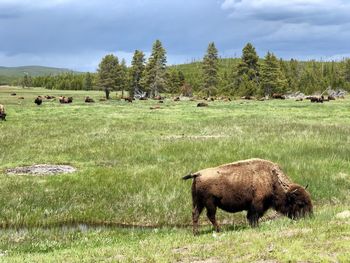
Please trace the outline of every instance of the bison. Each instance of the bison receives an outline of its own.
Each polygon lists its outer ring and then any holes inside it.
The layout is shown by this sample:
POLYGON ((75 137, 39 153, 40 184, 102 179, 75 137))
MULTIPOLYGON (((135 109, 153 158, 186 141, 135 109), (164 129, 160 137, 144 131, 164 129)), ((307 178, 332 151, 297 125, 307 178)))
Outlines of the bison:
POLYGON ((42 103, 42 98, 43 97, 39 96, 34 100, 34 103, 38 105, 39 107, 42 103))
POLYGON ((272 96, 272 98, 277 99, 282 99, 283 100, 287 98, 282 94, 278 93, 273 93, 272 96))
POLYGON ((126 97, 123 99, 127 102, 132 103, 133 102, 133 98, 131 97, 126 97))
POLYGON ((221 230, 220 229, 215 217, 217 207, 225 211, 233 213, 246 210, 249 223, 252 227, 258 226, 259 219, 270 207, 292 219, 296 219, 308 215, 312 214, 313 208, 310 195, 305 188, 292 182, 282 171, 278 165, 267 160, 257 159, 249 159, 202 170, 183 177, 184 180, 193 179, 192 188, 192 194, 193 208, 192 212, 193 228, 193 233, 198 235, 198 224, 199 216, 205 207, 207 211, 207 216, 217 231, 221 230))
POLYGON ((5 108, 1 103, 0 105, 0 119, 6 121, 6 117, 5 108))
POLYGON ((208 105, 208 104, 204 102, 201 102, 197 104, 197 107, 207 107, 208 105))
POLYGON ((85 98, 85 103, 93 103, 96 101, 92 100, 94 99, 88 96, 85 98))

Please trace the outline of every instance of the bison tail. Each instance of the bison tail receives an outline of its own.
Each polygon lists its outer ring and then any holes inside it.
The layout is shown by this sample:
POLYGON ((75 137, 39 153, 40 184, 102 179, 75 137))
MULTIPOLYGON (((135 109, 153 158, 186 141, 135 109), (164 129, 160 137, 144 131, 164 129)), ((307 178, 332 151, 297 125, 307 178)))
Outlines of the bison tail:
POLYGON ((184 180, 192 179, 197 177, 200 176, 200 173, 195 173, 197 174, 190 174, 183 177, 181 178, 184 180))

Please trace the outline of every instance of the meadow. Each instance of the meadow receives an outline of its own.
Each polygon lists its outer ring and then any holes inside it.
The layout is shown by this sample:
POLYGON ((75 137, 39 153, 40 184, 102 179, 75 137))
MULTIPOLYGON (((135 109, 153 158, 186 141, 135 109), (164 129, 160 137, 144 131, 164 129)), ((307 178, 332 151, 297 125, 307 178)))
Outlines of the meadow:
POLYGON ((350 99, 346 98, 321 104, 314 104, 307 101, 297 102, 293 100, 210 102, 207 108, 196 108, 197 102, 165 100, 158 110, 150 110, 158 101, 135 101, 131 103, 116 99, 114 92, 111 101, 98 101, 104 94, 98 91, 66 91, 5 87, 0 87, 0 104, 5 105, 8 114, 6 122, 0 122, 0 262, 63 262, 121 261, 132 262, 251 262, 255 261, 266 262, 350 262, 350 218, 336 218, 336 214, 350 208, 350 99), (249 228, 245 219, 245 212, 234 214, 219 211, 217 220, 224 225, 222 234, 213 233, 204 212, 201 217, 201 236, 193 237, 191 229, 191 204, 190 181, 181 181, 182 176, 200 169, 249 158, 268 159, 279 164, 292 180, 303 185, 308 185, 314 203, 315 217, 293 222, 283 217, 272 220, 264 220, 258 229, 249 228), (70 164, 78 169, 76 173, 50 176, 10 176, 5 173, 6 168, 44 163, 49 164, 70 164), (40 107, 33 103, 37 95, 74 96, 73 103, 68 105, 59 104, 58 100, 44 101, 40 107), (97 103, 86 104, 83 99, 87 95, 93 97, 97 103), (18 96, 9 96, 15 91, 18 96))

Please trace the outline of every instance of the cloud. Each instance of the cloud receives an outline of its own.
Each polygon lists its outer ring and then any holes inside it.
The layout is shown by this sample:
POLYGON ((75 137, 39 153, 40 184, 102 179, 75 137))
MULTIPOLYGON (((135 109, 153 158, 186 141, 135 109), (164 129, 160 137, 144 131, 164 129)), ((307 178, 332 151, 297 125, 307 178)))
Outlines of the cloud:
POLYGON ((250 17, 258 20, 269 21, 281 21, 287 23, 333 24, 342 24, 350 21, 350 16, 348 15, 350 11, 350 3, 344 0, 334 0, 330 1, 326 0, 291 0, 287 1, 273 0, 226 0, 221 4, 222 9, 231 11, 231 17, 237 19, 250 17))

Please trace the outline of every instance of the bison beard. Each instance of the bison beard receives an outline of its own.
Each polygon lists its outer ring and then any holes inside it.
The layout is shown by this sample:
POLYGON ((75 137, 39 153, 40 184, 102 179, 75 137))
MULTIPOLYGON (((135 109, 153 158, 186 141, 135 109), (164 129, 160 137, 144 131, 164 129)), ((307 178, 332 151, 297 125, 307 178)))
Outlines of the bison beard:
POLYGON ((223 165, 218 167, 205 169, 183 177, 184 180, 193 179, 192 190, 193 212, 192 210, 193 230, 194 234, 198 234, 198 224, 199 216, 205 207, 207 211, 207 216, 217 231, 221 230, 220 229, 215 217, 217 207, 225 211, 233 213, 246 210, 249 223, 252 227, 258 226, 259 219, 270 207, 294 220, 312 213, 312 205, 310 195, 302 186, 292 183, 290 179, 282 172, 278 165, 266 160, 256 159, 251 159, 223 165))

